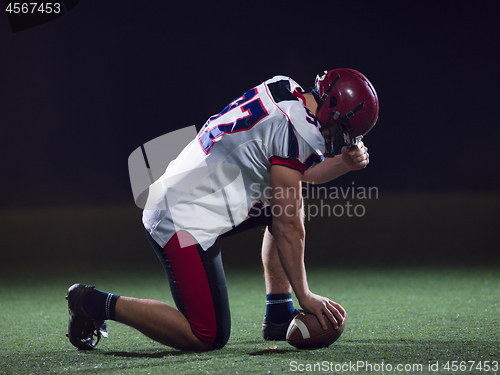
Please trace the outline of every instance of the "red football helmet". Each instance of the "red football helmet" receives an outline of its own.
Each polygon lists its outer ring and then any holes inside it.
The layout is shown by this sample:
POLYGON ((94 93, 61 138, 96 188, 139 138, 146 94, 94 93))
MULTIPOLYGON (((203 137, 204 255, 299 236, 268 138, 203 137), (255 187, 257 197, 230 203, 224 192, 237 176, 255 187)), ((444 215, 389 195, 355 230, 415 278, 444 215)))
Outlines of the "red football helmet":
POLYGON ((367 78, 361 73, 352 69, 333 69, 335 70, 325 71, 323 75, 317 75, 315 83, 315 89, 319 95, 318 107, 315 115, 322 126, 322 130, 325 135, 329 133, 327 143, 328 148, 326 156, 330 156, 333 151, 333 147, 332 136, 336 136, 342 134, 347 145, 353 145, 373 128, 378 118, 379 108, 378 96, 373 86, 367 78), (332 131, 332 126, 339 124, 335 132, 332 131))

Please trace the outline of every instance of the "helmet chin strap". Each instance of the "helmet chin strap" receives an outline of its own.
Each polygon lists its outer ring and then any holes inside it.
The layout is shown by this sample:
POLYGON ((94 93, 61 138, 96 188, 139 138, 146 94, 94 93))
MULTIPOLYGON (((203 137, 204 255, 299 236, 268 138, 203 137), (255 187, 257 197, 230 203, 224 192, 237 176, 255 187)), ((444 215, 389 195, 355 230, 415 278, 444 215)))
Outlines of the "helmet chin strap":
POLYGON ((339 73, 334 80, 330 85, 328 88, 319 99, 317 110, 317 112, 318 112, 324 103, 325 103, 329 96, 333 88, 340 78, 340 77, 339 73))
POLYGON ((327 136, 324 135, 325 141, 325 149, 326 151, 324 156, 331 158, 336 155, 334 148, 334 142, 339 136, 343 134, 342 128, 341 119, 341 115, 334 111, 331 111, 329 117, 327 121, 326 129, 328 132, 327 136), (340 120, 333 124, 329 123, 333 116, 334 120, 335 120, 340 118, 340 120), (336 128, 335 133, 332 132, 332 126, 338 125, 336 128))

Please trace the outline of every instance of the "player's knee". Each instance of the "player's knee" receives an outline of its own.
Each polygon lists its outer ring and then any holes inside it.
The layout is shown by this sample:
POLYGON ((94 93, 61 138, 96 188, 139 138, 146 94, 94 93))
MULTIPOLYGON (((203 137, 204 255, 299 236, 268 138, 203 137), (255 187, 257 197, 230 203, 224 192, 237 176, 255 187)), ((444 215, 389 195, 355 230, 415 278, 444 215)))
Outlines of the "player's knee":
POLYGON ((230 335, 230 331, 231 330, 227 329, 227 332, 223 332, 222 334, 217 336, 215 341, 214 342, 214 346, 212 346, 216 349, 222 349, 227 343, 229 339, 230 335))
POLYGON ((222 349, 227 343, 229 339, 230 335, 230 323, 222 324, 215 327, 191 327, 194 334, 200 341, 208 346, 213 349, 222 349))

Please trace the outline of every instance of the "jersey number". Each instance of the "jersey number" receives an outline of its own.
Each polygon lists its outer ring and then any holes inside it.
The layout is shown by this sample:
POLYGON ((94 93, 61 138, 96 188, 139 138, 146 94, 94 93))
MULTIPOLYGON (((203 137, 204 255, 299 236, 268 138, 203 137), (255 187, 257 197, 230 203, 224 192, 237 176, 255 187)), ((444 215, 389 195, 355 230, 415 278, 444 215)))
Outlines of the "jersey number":
POLYGON ((251 129, 256 124, 269 114, 264 107, 260 99, 255 97, 258 93, 256 88, 253 88, 232 102, 220 113, 211 117, 203 126, 198 135, 199 142, 205 153, 208 154, 216 139, 220 137, 224 134, 228 134, 251 129))

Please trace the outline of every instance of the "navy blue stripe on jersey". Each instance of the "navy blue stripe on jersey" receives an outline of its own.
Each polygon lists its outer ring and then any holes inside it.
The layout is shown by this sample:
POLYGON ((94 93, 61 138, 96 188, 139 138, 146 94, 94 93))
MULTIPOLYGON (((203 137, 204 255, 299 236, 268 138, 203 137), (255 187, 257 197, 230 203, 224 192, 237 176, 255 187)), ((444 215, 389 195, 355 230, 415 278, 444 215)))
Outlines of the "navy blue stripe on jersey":
POLYGON ((313 153, 306 159, 305 164, 306 167, 309 168, 314 164, 318 164, 324 161, 324 156, 322 155, 315 154, 313 153))
POLYGON ((290 82, 287 80, 282 80, 268 84, 268 88, 275 103, 280 103, 278 102, 284 101, 295 100, 293 101, 299 100, 292 93, 290 90, 290 82))
POLYGON ((261 211, 264 207, 264 203, 261 201, 259 201, 253 205, 250 210, 248 214, 249 217, 253 217, 258 216, 261 214, 261 211))
POLYGON ((287 156, 288 158, 297 159, 299 158, 299 144, 293 127, 291 123, 288 123, 288 145, 287 156))

